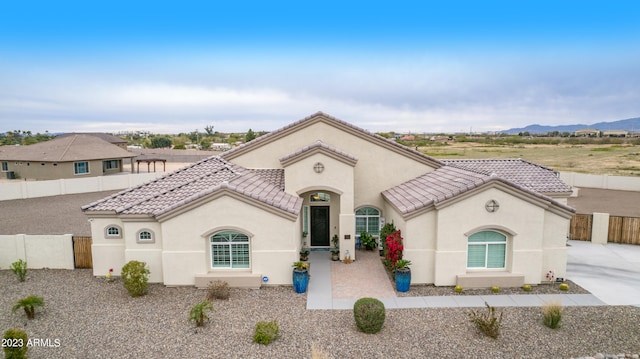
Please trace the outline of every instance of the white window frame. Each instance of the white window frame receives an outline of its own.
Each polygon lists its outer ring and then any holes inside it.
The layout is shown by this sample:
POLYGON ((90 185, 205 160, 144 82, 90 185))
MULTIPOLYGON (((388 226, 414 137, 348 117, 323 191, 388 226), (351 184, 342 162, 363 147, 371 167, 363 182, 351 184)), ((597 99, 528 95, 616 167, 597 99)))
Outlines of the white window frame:
POLYGON ((365 231, 375 237, 379 237, 380 231, 380 226, 382 215, 381 211, 378 208, 370 206, 362 206, 355 211, 355 226, 356 236, 359 236, 362 231, 358 231, 357 224, 359 219, 365 219, 365 231), (377 218, 377 227, 374 232, 370 232, 370 219, 377 218), (377 215, 373 214, 357 214, 357 212, 363 210, 367 209, 371 209, 377 211, 377 215))
POLYGON ((485 241, 480 241, 474 242, 467 240, 467 261, 466 266, 468 270, 505 270, 507 265, 508 247, 508 239, 506 235, 500 232, 493 230, 482 230, 484 231, 477 232, 473 234, 468 237, 469 239, 473 236, 481 233, 488 232, 496 233, 504 238, 504 240, 496 241, 489 240, 485 241), (504 255, 503 262, 501 267, 488 267, 489 259, 489 248, 493 245, 504 245, 504 255), (480 266, 472 267, 469 266, 469 248, 472 246, 484 246, 485 255, 484 256, 484 266, 480 266))
POLYGON ((222 230, 224 231, 219 231, 209 236, 210 264, 210 268, 214 270, 221 269, 233 269, 246 270, 251 268, 251 242, 250 237, 246 234, 236 230, 222 230), (216 255, 223 255, 228 256, 228 265, 215 264, 214 261, 216 255), (244 246, 246 249, 246 262, 239 260, 243 258, 239 254, 238 256, 239 250, 245 251, 244 246), (237 255, 240 259, 234 261, 234 255, 237 255))
POLYGON ((105 228, 105 237, 108 238, 113 239, 117 239, 122 238, 122 233, 123 235, 122 229, 120 226, 114 225, 110 225, 106 227, 105 228), (113 229, 118 230, 116 231, 119 233, 115 234, 110 233, 110 230, 113 229))
POLYGON ((88 174, 90 173, 89 162, 87 161, 76 161, 78 162, 74 162, 74 175, 83 175, 88 174), (79 172, 79 168, 80 164, 84 164, 86 167, 86 172, 79 172))
POLYGON ((137 243, 155 243, 155 235, 153 231, 149 229, 140 229, 136 234, 136 239, 137 243), (149 233, 149 238, 142 238, 144 233, 149 233))

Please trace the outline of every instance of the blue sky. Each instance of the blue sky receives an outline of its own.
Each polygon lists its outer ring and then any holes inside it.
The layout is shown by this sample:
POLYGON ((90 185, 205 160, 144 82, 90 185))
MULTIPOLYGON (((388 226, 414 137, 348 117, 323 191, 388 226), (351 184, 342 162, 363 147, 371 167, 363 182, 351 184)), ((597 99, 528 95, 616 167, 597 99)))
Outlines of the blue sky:
POLYGON ((189 132, 212 124, 219 131, 274 130, 319 110, 372 131, 452 132, 501 130, 535 123, 549 125, 611 121, 640 116, 640 2, 539 1, 355 2, 270 2, 258 1, 217 2, 25 1, 0 4, 0 132, 21 129, 35 132, 147 130, 162 133, 189 132))

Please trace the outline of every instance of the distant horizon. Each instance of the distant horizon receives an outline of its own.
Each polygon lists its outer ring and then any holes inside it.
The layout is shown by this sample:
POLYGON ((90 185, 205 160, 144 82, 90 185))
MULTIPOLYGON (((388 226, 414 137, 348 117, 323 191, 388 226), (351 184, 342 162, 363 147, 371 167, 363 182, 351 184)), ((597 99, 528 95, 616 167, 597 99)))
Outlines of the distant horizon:
POLYGON ((115 0, 108 3, 8 2, 0 14, 0 132, 22 129, 37 132, 106 132, 148 130, 157 133, 177 133, 213 125, 220 132, 271 131, 320 111, 373 132, 434 133, 496 132, 541 123, 560 125, 608 122, 638 116, 640 99, 640 49, 638 43, 640 3, 561 2, 543 1, 528 3, 498 1, 486 2, 427 3, 411 1, 390 4, 326 1, 321 3, 277 2, 213 3, 187 0, 178 4, 145 1, 127 2, 115 0))

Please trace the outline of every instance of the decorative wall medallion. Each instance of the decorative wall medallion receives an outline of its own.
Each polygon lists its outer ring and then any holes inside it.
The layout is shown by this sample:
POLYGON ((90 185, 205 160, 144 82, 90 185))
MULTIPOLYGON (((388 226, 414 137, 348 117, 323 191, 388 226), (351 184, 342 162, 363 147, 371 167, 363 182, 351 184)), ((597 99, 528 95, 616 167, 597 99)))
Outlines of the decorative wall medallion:
POLYGON ((485 208, 487 211, 492 213, 497 211, 498 210, 500 206, 498 202, 495 200, 490 200, 485 204, 485 208))
POLYGON ((314 167, 313 168, 316 173, 321 173, 323 172, 325 167, 324 166, 322 163, 318 162, 314 165, 314 167))

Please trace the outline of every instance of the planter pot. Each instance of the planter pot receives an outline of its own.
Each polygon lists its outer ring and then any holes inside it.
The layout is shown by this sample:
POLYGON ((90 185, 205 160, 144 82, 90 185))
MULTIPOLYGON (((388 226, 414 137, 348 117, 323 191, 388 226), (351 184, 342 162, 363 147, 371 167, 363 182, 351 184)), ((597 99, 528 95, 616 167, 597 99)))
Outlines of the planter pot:
POLYGON ((303 261, 307 261, 308 259, 308 254, 302 254, 301 252, 300 256, 300 260, 303 261))
POLYGON ((339 253, 332 253, 331 256, 332 261, 338 261, 339 259, 339 253))
POLYGON ((294 289, 296 293, 305 293, 307 289, 309 278, 308 270, 300 270, 294 269, 293 272, 293 283, 294 289))
POLYGON ((399 292, 408 292, 410 287, 411 277, 411 273, 410 269, 396 269, 395 273, 395 277, 396 289, 399 292))

